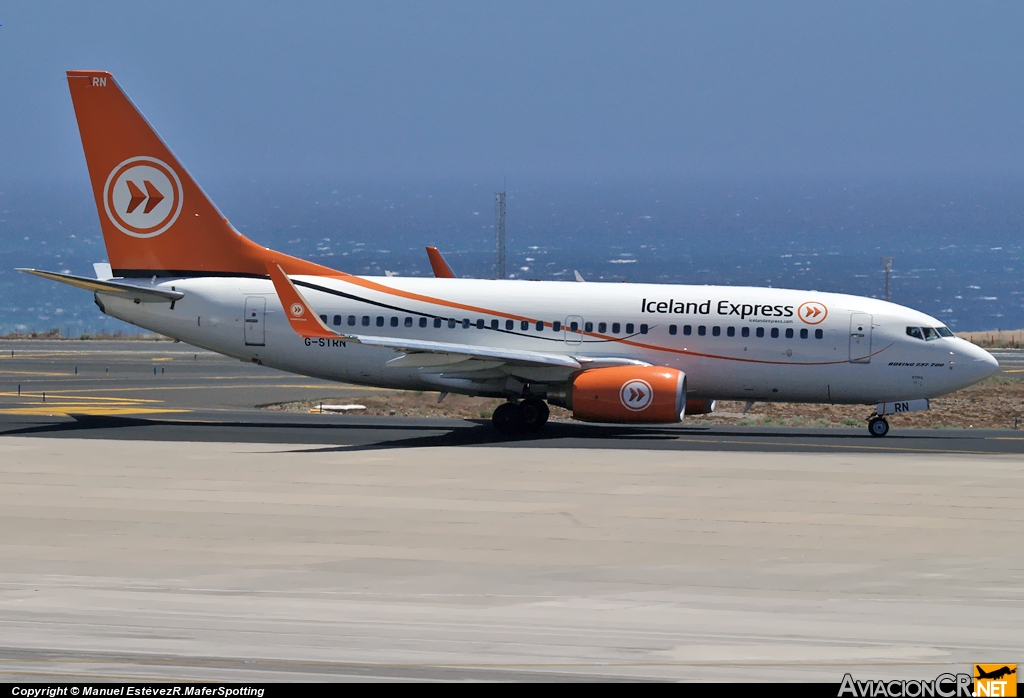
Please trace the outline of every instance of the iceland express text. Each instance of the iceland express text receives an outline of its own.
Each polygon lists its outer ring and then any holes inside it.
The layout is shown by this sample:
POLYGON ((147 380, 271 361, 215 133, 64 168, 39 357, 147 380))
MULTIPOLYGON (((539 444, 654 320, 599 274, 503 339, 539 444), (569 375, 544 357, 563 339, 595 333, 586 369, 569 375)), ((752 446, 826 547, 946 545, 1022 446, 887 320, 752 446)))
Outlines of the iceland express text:
MULTIPOLYGON (((795 308, 791 305, 783 305, 739 304, 724 300, 718 302, 716 308, 717 314, 721 316, 739 315, 741 319, 745 319, 749 316, 772 317, 793 317, 795 308)), ((698 314, 707 315, 711 314, 712 301, 708 300, 700 303, 676 301, 672 299, 668 301, 648 301, 645 297, 641 305, 641 312, 645 313, 678 314, 698 314)))

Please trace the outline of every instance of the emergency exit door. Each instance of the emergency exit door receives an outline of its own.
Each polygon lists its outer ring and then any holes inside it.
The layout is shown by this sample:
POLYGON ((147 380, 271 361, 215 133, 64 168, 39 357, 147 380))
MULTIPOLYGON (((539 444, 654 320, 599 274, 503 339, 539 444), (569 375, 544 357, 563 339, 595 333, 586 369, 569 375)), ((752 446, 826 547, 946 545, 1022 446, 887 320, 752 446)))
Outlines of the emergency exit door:
POLYGON ((266 300, 264 296, 252 296, 246 298, 244 320, 244 329, 245 345, 250 346, 265 346, 265 333, 264 329, 266 300))

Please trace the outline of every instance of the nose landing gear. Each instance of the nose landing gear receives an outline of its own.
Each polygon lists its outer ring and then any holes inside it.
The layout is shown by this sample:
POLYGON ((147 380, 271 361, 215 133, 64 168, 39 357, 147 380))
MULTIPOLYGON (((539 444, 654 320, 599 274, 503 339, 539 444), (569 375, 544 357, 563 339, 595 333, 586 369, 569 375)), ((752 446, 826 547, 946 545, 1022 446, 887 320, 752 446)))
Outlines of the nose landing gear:
POLYGON ((882 417, 873 417, 868 422, 868 429, 870 434, 874 437, 884 437, 888 432, 890 427, 887 420, 882 417))

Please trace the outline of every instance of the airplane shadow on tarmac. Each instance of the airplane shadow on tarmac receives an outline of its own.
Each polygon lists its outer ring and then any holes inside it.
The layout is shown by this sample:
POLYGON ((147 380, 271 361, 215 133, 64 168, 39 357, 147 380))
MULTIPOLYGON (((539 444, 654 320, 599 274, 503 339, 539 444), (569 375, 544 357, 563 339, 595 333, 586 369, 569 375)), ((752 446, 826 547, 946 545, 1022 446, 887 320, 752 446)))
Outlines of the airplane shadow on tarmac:
MULTIPOLYGON (((170 441, 264 443, 324 447, 300 450, 312 453, 457 446, 551 446, 585 448, 637 448, 639 442, 689 444, 713 448, 724 440, 735 444, 747 442, 753 447, 758 439, 771 439, 760 444, 778 447, 806 445, 838 448, 857 442, 879 447, 906 439, 921 440, 921 435, 890 435, 882 441, 859 431, 840 429, 755 429, 740 427, 601 425, 552 421, 542 431, 511 437, 500 436, 487 420, 427 420, 411 418, 359 418, 321 423, 269 420, 188 420, 71 414, 72 421, 53 422, 3 430, 2 435, 170 441)), ((929 433, 926 440, 965 439, 962 433, 945 435, 929 433)))

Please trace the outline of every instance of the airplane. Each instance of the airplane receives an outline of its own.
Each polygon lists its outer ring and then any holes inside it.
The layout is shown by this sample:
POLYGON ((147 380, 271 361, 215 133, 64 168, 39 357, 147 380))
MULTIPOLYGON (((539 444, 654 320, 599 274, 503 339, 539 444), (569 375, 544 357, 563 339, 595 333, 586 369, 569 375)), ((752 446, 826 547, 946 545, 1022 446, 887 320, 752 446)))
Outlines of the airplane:
POLYGON ((500 433, 511 436, 542 429, 549 416, 548 405, 563 406, 579 421, 626 424, 676 424, 689 415, 712 412, 717 400, 792 402, 876 405, 868 421, 869 434, 883 437, 889 430, 887 415, 928 408, 928 400, 983 380, 999 369, 991 354, 955 336, 938 319, 891 302, 842 294, 774 288, 476 279, 457 278, 443 261, 432 266, 440 278, 357 276, 266 248, 241 235, 202 190, 108 72, 81 70, 66 73, 110 265, 103 279, 30 269, 21 271, 92 291, 100 311, 145 329, 231 357, 317 378, 379 387, 504 398, 491 420, 500 433))
POLYGON ((989 672, 985 672, 980 665, 976 665, 977 679, 989 679, 998 680, 1006 676, 1016 673, 1016 668, 1011 669, 1009 666, 1004 666, 989 672))

